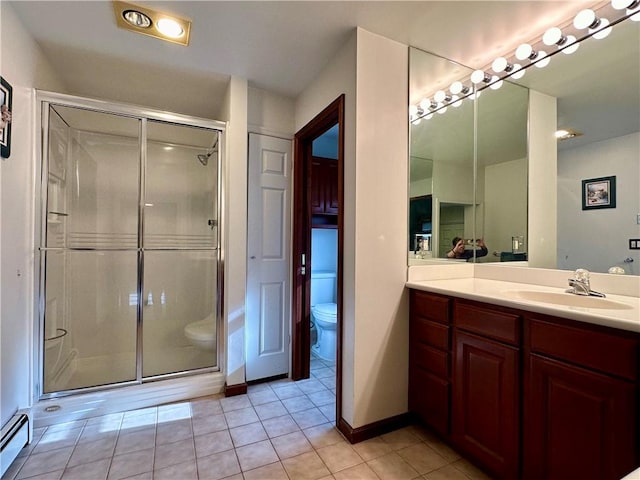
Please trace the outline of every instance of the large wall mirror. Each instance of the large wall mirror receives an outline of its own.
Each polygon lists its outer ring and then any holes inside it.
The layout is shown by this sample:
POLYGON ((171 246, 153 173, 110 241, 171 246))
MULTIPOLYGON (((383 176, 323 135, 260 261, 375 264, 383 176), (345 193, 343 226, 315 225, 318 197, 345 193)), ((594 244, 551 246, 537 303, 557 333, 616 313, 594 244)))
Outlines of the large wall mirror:
MULTIPOLYGON (((455 106, 443 109, 410 124, 410 173, 409 264, 430 263, 437 261, 467 261, 467 259, 450 259, 446 256, 453 248, 455 239, 462 238, 469 261, 486 262, 526 260, 525 240, 527 235, 527 126, 528 88, 505 82, 499 90, 485 89, 477 98, 461 101, 455 106), (517 250, 513 248, 514 238, 520 239, 517 250)), ((467 74, 470 70, 440 57, 412 48, 410 54, 411 97, 417 102, 467 74), (436 79, 429 75, 434 71, 440 72, 436 79)))
MULTIPOLYGON (((550 233, 541 228, 527 230, 527 215, 539 209, 528 173, 528 98, 533 91, 557 99, 557 127, 579 131, 579 136, 557 141, 557 172, 551 177, 557 180, 557 236, 554 240, 556 268, 570 270, 582 268, 605 273, 611 269, 633 275, 640 275, 640 251, 630 249, 630 239, 640 238, 640 85, 640 23, 627 19, 614 26, 610 35, 604 39, 587 38, 573 55, 555 54, 546 68, 528 68, 523 78, 507 82, 498 90, 487 89, 474 101, 466 100, 456 109, 449 107, 445 113, 411 123, 410 174, 409 265, 443 260, 447 237, 484 238, 489 253, 475 262, 527 260, 529 266, 551 266, 537 264, 535 256, 527 257, 527 244, 539 242, 550 233), (600 178, 613 183, 606 193, 616 198, 604 208, 597 208, 598 198, 591 206, 585 190, 591 181, 598 187, 600 178), (417 240, 422 237, 423 252, 416 254, 417 240)), ((412 106, 441 87, 447 88, 463 67, 420 50, 410 49, 410 99, 412 106)))

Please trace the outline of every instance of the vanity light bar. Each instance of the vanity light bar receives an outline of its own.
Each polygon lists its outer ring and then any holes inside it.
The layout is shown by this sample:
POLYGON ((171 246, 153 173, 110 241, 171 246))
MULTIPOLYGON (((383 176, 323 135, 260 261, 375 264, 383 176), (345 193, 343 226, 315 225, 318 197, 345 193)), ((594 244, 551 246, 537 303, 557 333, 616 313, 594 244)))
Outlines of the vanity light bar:
POLYGON ((465 82, 457 81, 450 86, 449 93, 441 90, 435 93, 433 101, 426 97, 420 103, 422 108, 416 110, 410 109, 410 122, 414 123, 423 118, 431 118, 434 112, 444 113, 448 106, 459 106, 463 99, 477 99, 485 88, 498 89, 502 86, 504 80, 509 78, 518 79, 524 76, 526 69, 534 65, 538 68, 543 68, 549 64, 552 56, 560 52, 570 54, 578 50, 581 42, 589 38, 604 39, 611 33, 613 26, 627 19, 640 22, 640 0, 611 0, 611 3, 582 10, 562 27, 554 27, 547 29, 540 40, 532 43, 523 43, 518 46, 513 55, 517 61, 510 62, 507 56, 497 57, 488 68, 475 70, 465 82), (624 10, 614 21, 609 21, 604 15, 617 16, 615 12, 607 11, 611 8, 616 11, 624 10), (549 53, 541 49, 546 47, 554 48, 549 53), (465 85, 468 80, 473 86, 465 85), (535 46, 540 44, 540 48, 535 46))

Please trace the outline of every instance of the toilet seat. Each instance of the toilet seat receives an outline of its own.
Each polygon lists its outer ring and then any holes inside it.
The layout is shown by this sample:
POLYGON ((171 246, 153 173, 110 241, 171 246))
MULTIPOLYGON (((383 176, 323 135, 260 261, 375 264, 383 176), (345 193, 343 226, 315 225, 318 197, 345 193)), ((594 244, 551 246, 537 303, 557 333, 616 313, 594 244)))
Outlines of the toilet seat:
POLYGON ((320 320, 329 323, 337 323, 337 304, 333 303, 324 303, 322 304, 318 304, 312 307, 312 311, 315 317, 320 320))
POLYGON ((200 341, 210 341, 214 340, 215 336, 215 322, 209 319, 206 319, 191 323, 186 326, 184 330, 186 336, 195 340, 200 341))

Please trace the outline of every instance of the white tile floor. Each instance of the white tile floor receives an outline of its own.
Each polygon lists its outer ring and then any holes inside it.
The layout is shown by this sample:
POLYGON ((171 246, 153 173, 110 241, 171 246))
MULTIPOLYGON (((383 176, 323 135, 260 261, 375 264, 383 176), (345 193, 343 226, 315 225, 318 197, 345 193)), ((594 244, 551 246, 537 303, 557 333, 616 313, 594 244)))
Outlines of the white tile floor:
POLYGON ((111 480, 128 478, 132 480, 301 479, 334 479, 339 480, 364 479, 485 480, 489 478, 425 430, 412 426, 353 445, 349 444, 335 428, 335 367, 314 357, 311 378, 300 382, 281 380, 249 387, 248 394, 226 398, 219 396, 199 398, 189 401, 115 414, 37 429, 32 444, 26 448, 2 478, 8 480, 72 480, 111 480))

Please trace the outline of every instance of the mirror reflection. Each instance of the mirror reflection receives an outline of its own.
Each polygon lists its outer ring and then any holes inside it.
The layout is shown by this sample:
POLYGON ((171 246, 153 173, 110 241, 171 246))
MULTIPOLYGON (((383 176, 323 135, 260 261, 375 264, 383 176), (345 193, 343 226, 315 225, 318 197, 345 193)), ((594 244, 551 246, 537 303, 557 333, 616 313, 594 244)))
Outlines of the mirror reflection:
MULTIPOLYGON (((469 99, 411 123, 410 174, 409 264, 438 260, 479 261, 485 262, 526 260, 526 252, 522 246, 527 233, 527 113, 528 91, 525 87, 506 83, 500 90, 484 90, 476 100, 469 99), (516 253, 511 246, 513 237, 523 238, 516 253)), ((412 49, 411 58, 412 97, 417 102, 468 73, 468 69, 416 49, 412 49), (424 69, 437 69, 448 79, 446 85, 431 82, 424 69), (422 78, 428 86, 417 85, 416 78, 422 78)))
MULTIPOLYGON (((527 178, 527 109, 529 89, 557 99, 557 127, 576 130, 580 135, 557 142, 557 236, 557 268, 571 270, 583 267, 595 272, 611 272, 639 275, 640 251, 630 249, 630 239, 640 238, 640 195, 638 185, 640 178, 640 23, 627 20, 617 25, 605 40, 586 39, 574 55, 556 54, 545 69, 528 68, 525 76, 516 83, 506 83, 498 90, 485 89, 475 102, 476 120, 474 131, 474 101, 467 101, 458 109, 449 108, 446 113, 411 125, 410 192, 409 264, 441 260, 448 246, 444 238, 462 230, 462 237, 468 240, 484 238, 490 254, 475 260, 480 262, 528 259, 530 266, 537 267, 535 258, 527 258, 527 244, 548 237, 548 231, 527 231, 527 190, 530 184, 527 178), (611 177, 615 178, 615 208, 583 208, 583 182, 611 177), (415 254, 416 234, 425 233, 430 228, 430 250, 420 257, 415 254), (431 222, 424 210, 431 201, 431 222), (476 137, 475 167, 474 171, 474 133, 476 137)), ((464 67, 413 48, 410 54, 410 99, 412 106, 438 89, 447 88, 464 67), (432 78, 438 72, 442 81, 432 78)), ((536 191, 531 191, 528 209, 536 209, 536 191)))

